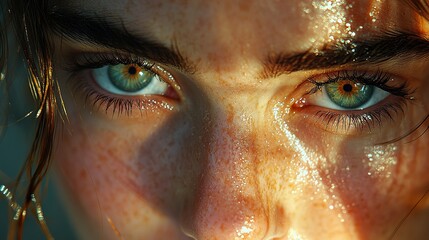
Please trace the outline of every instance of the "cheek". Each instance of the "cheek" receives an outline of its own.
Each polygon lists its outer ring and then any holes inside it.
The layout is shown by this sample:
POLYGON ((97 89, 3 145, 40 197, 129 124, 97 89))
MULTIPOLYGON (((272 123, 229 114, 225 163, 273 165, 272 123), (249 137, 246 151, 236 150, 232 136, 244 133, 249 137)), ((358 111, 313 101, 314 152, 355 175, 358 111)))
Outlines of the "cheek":
MULTIPOLYGON (((427 204, 418 201, 429 187, 429 176, 420 169, 427 169, 429 165, 424 156, 429 153, 423 145, 427 145, 427 139, 422 139, 414 145, 401 143, 369 147, 359 147, 351 141, 345 143, 342 148, 344 152, 339 151, 339 156, 342 160, 324 176, 326 184, 331 186, 332 195, 341 200, 341 204, 332 206, 348 216, 350 221, 354 222, 354 227, 366 238, 371 238, 379 235, 390 239, 396 228, 407 229, 401 222, 413 222, 422 216, 427 219, 427 204), (372 228, 372 233, 366 231, 372 228), (412 208, 419 205, 417 209, 412 208)), ((414 229, 405 231, 421 234, 423 229, 421 225, 424 220, 414 225, 414 229), (420 227, 420 232, 416 231, 420 227)))
MULTIPOLYGON (((281 197, 294 216, 291 225, 299 232, 307 232, 310 238, 323 238, 325 232, 309 231, 308 226, 320 226, 320 229, 329 229, 332 234, 336 232, 355 232, 364 239, 389 238, 399 225, 403 232, 414 232, 417 236, 425 231, 421 219, 428 219, 427 209, 429 202, 418 202, 429 188, 429 176, 426 171, 429 167, 429 162, 426 157, 429 152, 426 146, 429 142, 427 136, 423 137, 411 144, 401 141, 397 143, 369 147, 368 143, 358 138, 331 135, 323 131, 302 123, 290 123, 289 127, 281 118, 276 118, 278 127, 278 137, 283 149, 278 152, 289 152, 288 166, 283 168, 282 172, 288 173, 288 177, 266 174, 273 177, 272 182, 278 182, 282 178, 281 197), (400 223, 405 217, 407 225, 400 223)), ((274 166, 272 161, 269 165, 274 166)))
POLYGON ((391 237, 397 227, 401 226, 401 221, 412 222, 417 218, 426 214, 427 204, 421 203, 418 209, 413 210, 429 187, 429 176, 420 169, 428 169, 429 165, 424 156, 429 153, 423 145, 428 143, 423 139, 414 146, 401 143, 371 147, 363 147, 364 143, 358 144, 353 141, 346 141, 337 148, 335 159, 332 155, 328 162, 333 160, 336 164, 328 164, 328 168, 321 172, 321 176, 325 185, 329 189, 328 196, 334 203, 329 207, 338 212, 341 220, 353 222, 354 228, 365 238, 371 238, 379 236, 391 237), (410 212, 414 213, 407 217, 410 212))
POLYGON ((188 127, 184 122, 176 119, 175 123, 170 123, 164 119, 158 119, 159 124, 153 125, 150 129, 139 126, 129 127, 108 127, 88 121, 75 122, 69 133, 62 136, 54 158, 58 175, 70 206, 79 228, 84 232, 91 232, 93 237, 100 237, 115 236, 115 229, 120 229, 122 234, 131 238, 142 236, 159 236, 177 234, 176 230, 168 217, 178 215, 180 201, 176 201, 186 191, 190 173, 195 167, 185 161, 178 161, 178 159, 187 159, 185 148, 178 139, 186 139, 184 133, 189 132, 188 127), (104 233, 106 226, 113 226, 104 233), (83 223, 85 218, 91 224, 83 223), (141 229, 141 223, 147 227, 141 229), (107 235, 96 235, 102 232, 107 235), (175 129, 180 130, 171 130, 169 125, 175 129))

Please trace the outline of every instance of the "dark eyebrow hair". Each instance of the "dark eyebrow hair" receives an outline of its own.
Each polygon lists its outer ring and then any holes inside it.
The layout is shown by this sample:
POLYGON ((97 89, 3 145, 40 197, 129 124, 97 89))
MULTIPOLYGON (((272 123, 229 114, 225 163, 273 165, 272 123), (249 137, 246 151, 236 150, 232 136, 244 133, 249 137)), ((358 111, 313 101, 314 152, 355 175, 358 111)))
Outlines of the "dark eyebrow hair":
POLYGON ((310 49, 304 52, 295 54, 290 54, 282 53, 269 55, 264 62, 264 69, 260 75, 261 78, 275 77, 280 75, 298 71, 339 67, 347 65, 372 64, 381 63, 396 58, 401 58, 405 60, 421 57, 427 57, 429 53, 429 44, 428 40, 415 34, 402 32, 395 32, 383 32, 376 36, 369 36, 368 39, 345 39, 333 44, 325 44, 322 48, 316 49, 310 49))
POLYGON ((152 39, 149 35, 143 34, 136 36, 128 31, 124 25, 121 19, 113 16, 101 16, 92 12, 87 13, 65 9, 58 9, 54 8, 48 14, 48 20, 50 24, 50 30, 54 33, 72 40, 98 45, 122 51, 141 56, 159 63, 173 66, 183 71, 190 73, 194 73, 195 67, 188 62, 181 54, 173 39, 172 46, 169 48, 158 42, 152 39))

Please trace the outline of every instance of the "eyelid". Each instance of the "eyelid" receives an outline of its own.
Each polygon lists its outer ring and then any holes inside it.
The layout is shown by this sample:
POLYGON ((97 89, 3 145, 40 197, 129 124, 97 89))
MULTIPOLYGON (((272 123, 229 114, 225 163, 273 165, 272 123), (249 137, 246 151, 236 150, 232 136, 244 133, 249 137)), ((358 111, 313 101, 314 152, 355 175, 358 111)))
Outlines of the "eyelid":
POLYGON ((111 65, 124 64, 124 65, 131 64, 136 64, 143 68, 147 70, 151 70, 151 69, 155 64, 155 62, 146 59, 139 56, 128 53, 116 52, 83 52, 78 54, 72 58, 72 62, 68 64, 70 66, 68 70, 73 71, 77 71, 85 69, 94 68, 99 68, 107 65, 111 65))

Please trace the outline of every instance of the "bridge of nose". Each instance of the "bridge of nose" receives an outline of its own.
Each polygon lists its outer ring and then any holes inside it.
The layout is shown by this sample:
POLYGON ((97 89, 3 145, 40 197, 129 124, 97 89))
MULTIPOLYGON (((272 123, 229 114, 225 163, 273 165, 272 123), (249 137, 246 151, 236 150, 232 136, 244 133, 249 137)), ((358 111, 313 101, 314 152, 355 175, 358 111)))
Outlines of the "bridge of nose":
POLYGON ((187 234, 198 239, 263 239, 272 234, 273 224, 273 216, 280 216, 277 212, 280 208, 271 206, 275 204, 270 199, 270 190, 263 184, 260 166, 270 154, 266 154, 268 150, 265 145, 267 136, 265 123, 258 118, 264 118, 264 110, 258 107, 258 99, 251 100, 237 97, 232 102, 224 99, 217 103, 210 115, 210 130, 204 137, 207 143, 204 156, 207 156, 203 161, 200 174, 197 180, 193 194, 188 200, 185 213, 182 217, 185 222, 183 228, 187 234))

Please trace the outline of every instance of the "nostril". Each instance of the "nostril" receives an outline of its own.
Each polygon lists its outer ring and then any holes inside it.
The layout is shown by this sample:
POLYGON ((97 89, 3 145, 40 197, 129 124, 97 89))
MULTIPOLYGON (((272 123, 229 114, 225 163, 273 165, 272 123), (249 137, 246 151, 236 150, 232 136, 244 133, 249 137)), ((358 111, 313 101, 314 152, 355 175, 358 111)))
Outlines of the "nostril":
POLYGON ((204 240, 209 239, 250 239, 255 240, 278 239, 284 239, 287 220, 276 217, 278 214, 272 212, 268 214, 261 208, 249 208, 249 200, 245 201, 238 201, 242 204, 235 205, 227 202, 227 199, 219 205, 207 205, 203 208, 195 208, 192 216, 188 215, 189 218, 182 222, 183 223, 182 232, 188 237, 192 239, 204 240))
POLYGON ((227 190, 231 188, 224 188, 224 184, 215 186, 211 180, 211 184, 205 185, 201 185, 197 194, 193 198, 186 201, 181 216, 180 224, 182 233, 189 239, 196 239, 200 240, 213 239, 254 239, 258 240, 273 239, 285 239, 289 225, 289 221, 285 209, 280 204, 262 204, 261 198, 256 195, 248 195, 244 196, 227 190))
POLYGON ((244 200, 236 201, 236 196, 232 199, 222 194, 207 193, 199 199, 191 204, 184 214, 182 220, 182 232, 187 236, 193 239, 255 239, 262 239, 266 233, 268 220, 261 205, 256 203, 254 198, 244 200))

